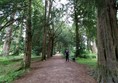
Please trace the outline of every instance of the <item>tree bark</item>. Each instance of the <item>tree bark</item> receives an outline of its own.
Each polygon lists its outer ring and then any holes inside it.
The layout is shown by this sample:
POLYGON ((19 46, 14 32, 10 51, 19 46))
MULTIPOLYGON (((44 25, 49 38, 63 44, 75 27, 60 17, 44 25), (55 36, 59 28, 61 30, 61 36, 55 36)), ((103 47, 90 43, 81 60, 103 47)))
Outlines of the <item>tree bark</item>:
POLYGON ((31 61, 31 57, 32 45, 32 40, 31 27, 31 0, 28 0, 28 4, 27 17, 26 28, 26 32, 25 45, 25 49, 24 62, 24 67, 25 69, 30 68, 31 61))
POLYGON ((44 33, 43 38, 43 42, 42 55, 42 59, 40 60, 44 61, 42 60, 46 60, 46 46, 47 34, 47 7, 48 3, 47 0, 45 0, 45 15, 44 19, 45 17, 44 22, 45 26, 44 24, 43 35, 44 33))
POLYGON ((52 46, 51 44, 52 47, 51 52, 51 58, 53 56, 54 46, 54 37, 51 42, 52 46))
POLYGON ((22 41, 20 40, 22 40, 23 28, 23 21, 20 27, 19 25, 20 30, 19 28, 18 33, 16 32, 14 32, 18 34, 17 42, 16 40, 16 45, 14 45, 14 51, 12 55, 19 55, 20 51, 20 46, 22 41))
MULTIPOLYGON (((48 41, 47 41, 47 35, 48 35, 48 32, 50 27, 49 21, 50 21, 50 15, 51 15, 52 3, 54 2, 52 0, 45 0, 45 21, 44 21, 45 26, 44 26, 44 36, 43 36, 43 50, 42 50, 42 60, 46 60, 46 54, 48 56, 48 54, 47 54, 48 51, 46 49, 49 49, 50 46, 50 41, 49 41, 49 47, 47 47, 48 45, 47 44, 48 41)), ((49 39, 50 40, 50 39, 49 39)))
POLYGON ((49 38, 48 46, 47 53, 48 51, 47 56, 47 58, 50 58, 51 56, 51 51, 52 47, 51 44, 52 46, 51 41, 52 40, 50 36, 49 38))
POLYGON ((9 54, 10 47, 11 41, 12 31, 12 27, 10 26, 6 28, 6 34, 4 43, 3 48, 3 56, 8 56, 9 54))
POLYGON ((92 52, 96 54, 97 54, 97 48, 95 40, 93 42, 92 48, 92 52))
POLYGON ((88 37, 87 39, 87 49, 90 53, 92 50, 91 41, 88 37))
MULTIPOLYGON (((55 34, 54 27, 54 23, 52 21, 52 31, 51 44, 51 49, 52 47, 51 52, 51 58, 53 56, 54 46, 55 34)), ((52 15, 51 17, 53 17, 52 15)))
MULTIPOLYGON (((8 56, 9 54, 10 46, 11 42, 12 30, 12 25, 8 26, 10 27, 6 27, 6 34, 4 43, 3 48, 3 56, 8 56)), ((10 16, 10 20, 13 20, 14 22, 14 17, 15 13, 14 13, 10 16)), ((13 23, 12 22, 12 24, 13 24, 13 23)))
POLYGON ((80 53, 79 52, 80 45, 79 42, 80 44, 79 35, 79 30, 78 21, 77 8, 77 0, 74 0, 74 11, 75 19, 74 17, 75 23, 76 30, 75 28, 76 36, 76 51, 75 56, 78 57, 80 53))
POLYGON ((99 4, 97 12, 98 13, 97 20, 97 31, 98 47, 98 64, 99 66, 98 83, 118 83, 118 79, 117 79, 118 74, 116 73, 118 68, 118 31, 116 15, 116 0, 101 0, 102 4, 102 6, 99 4))

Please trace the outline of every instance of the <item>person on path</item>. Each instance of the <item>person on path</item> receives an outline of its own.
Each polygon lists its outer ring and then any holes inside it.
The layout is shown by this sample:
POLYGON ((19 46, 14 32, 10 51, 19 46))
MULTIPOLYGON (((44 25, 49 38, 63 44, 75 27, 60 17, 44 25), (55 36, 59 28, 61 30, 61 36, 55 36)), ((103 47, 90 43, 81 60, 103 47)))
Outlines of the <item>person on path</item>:
POLYGON ((65 51, 66 59, 66 61, 70 62, 69 61, 69 50, 67 48, 65 51))

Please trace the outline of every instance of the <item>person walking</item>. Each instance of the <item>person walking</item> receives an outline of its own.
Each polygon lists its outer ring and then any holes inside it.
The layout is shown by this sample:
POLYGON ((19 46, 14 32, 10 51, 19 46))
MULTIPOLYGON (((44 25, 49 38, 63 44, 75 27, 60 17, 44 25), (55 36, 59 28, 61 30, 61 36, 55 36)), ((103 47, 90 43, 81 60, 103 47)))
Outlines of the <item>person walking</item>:
POLYGON ((67 48, 65 51, 66 59, 66 61, 70 62, 69 61, 69 50, 67 48))

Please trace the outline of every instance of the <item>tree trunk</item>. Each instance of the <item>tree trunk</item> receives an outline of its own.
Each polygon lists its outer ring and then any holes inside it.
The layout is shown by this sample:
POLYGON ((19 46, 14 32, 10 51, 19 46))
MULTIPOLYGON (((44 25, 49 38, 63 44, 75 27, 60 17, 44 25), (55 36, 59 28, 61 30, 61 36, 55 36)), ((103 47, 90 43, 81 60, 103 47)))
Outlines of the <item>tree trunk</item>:
POLYGON ((10 47, 11 41, 12 31, 12 27, 10 26, 6 28, 6 34, 4 43, 3 48, 3 56, 8 56, 9 54, 10 47))
MULTIPOLYGON (((55 34, 54 27, 54 23, 52 21, 52 31, 51 44, 51 58, 53 56, 54 46, 55 35, 54 32, 55 34)), ((53 17, 52 15, 51 17, 53 17)))
POLYGON ((46 46, 47 34, 47 4, 48 6, 47 0, 45 0, 45 15, 44 19, 45 17, 44 22, 45 26, 44 24, 43 35, 44 33, 43 38, 43 42, 42 55, 42 59, 40 60, 44 61, 42 60, 46 60, 46 46))
POLYGON ((20 47, 22 38, 23 30, 23 25, 22 27, 23 23, 20 28, 19 26, 20 29, 18 33, 16 34, 18 34, 18 38, 16 42, 16 45, 14 45, 15 47, 14 46, 14 51, 12 55, 19 55, 20 51, 20 47))
POLYGON ((78 0, 75 0, 74 3, 74 9, 75 19, 74 17, 75 22, 76 30, 75 28, 76 36, 76 52, 75 56, 78 57, 80 53, 79 52, 80 45, 78 44, 80 43, 79 38, 79 32, 78 19, 77 10, 77 6, 76 8, 77 4, 76 5, 77 1, 78 0))
POLYGON ((48 53, 47 54, 47 58, 50 58, 51 56, 51 52, 52 48, 51 44, 52 46, 51 42, 52 44, 51 40, 52 41, 51 37, 49 37, 48 47, 47 51, 48 53))
POLYGON ((52 47, 51 52, 51 58, 53 56, 54 46, 54 37, 51 42, 52 46, 51 44, 52 47))
POLYGON ((26 28, 26 32, 25 45, 25 49, 24 62, 24 68, 26 69, 30 67, 31 61, 31 56, 32 44, 32 40, 31 27, 31 0, 28 0, 28 5, 27 18, 26 28))
MULTIPOLYGON (((12 30, 12 25, 10 25, 10 26, 6 28, 6 34, 4 43, 3 48, 3 56, 8 56, 9 54, 10 46, 11 42, 12 30)), ((10 20, 14 20, 14 17, 15 13, 14 13, 10 16, 10 20)))
POLYGON ((46 35, 45 28, 44 30, 43 40, 43 44, 42 55, 42 59, 40 60, 43 60, 41 61, 46 60, 46 38, 47 40, 46 35))
POLYGON ((98 20, 97 18, 98 24, 97 31, 98 47, 98 64, 99 66, 98 83, 118 83, 118 74, 116 73, 118 68, 118 31, 116 15, 116 0, 100 0, 102 3, 99 4, 97 14, 98 12, 98 20))
POLYGON ((93 42, 92 48, 92 52, 96 54, 97 54, 97 48, 95 40, 93 42))
POLYGON ((87 38, 87 49, 90 53, 92 50, 91 42, 89 38, 87 38))
POLYGON ((42 56, 42 60, 46 60, 46 55, 48 55, 47 52, 49 51, 45 50, 49 48, 48 46, 47 48, 47 37, 50 26, 50 24, 49 24, 51 12, 52 6, 53 1, 51 0, 45 0, 45 20, 44 24, 45 24, 44 28, 44 32, 43 43, 43 47, 42 56))

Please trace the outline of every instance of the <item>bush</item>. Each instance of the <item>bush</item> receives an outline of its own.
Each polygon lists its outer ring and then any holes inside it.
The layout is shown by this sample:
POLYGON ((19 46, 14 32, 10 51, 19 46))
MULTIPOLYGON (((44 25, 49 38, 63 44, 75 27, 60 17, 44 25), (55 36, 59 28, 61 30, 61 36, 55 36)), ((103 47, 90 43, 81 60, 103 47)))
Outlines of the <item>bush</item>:
POLYGON ((97 55, 88 51, 83 51, 83 53, 78 57, 83 58, 87 58, 85 59, 90 58, 96 58, 97 55))

